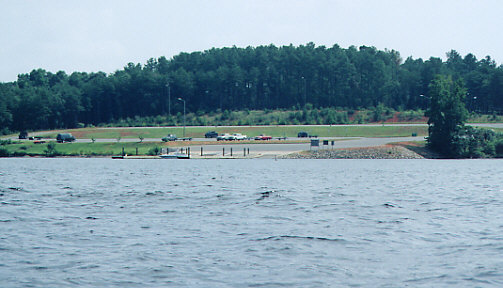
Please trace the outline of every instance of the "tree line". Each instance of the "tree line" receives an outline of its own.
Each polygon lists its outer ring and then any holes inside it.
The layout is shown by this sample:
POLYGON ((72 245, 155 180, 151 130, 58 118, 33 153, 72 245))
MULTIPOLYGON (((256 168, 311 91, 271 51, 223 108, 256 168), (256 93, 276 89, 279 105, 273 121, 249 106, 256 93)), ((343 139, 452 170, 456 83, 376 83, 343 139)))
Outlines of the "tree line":
POLYGON ((99 72, 95 73, 75 72, 69 75, 62 71, 52 73, 40 68, 19 76, 16 82, 0 83, 0 125, 2 132, 43 129, 72 128, 82 125, 109 123, 128 118, 162 116, 170 117, 183 112, 183 104, 178 98, 185 100, 187 110, 198 115, 219 111, 282 109, 300 110, 306 107, 343 110, 369 108, 382 106, 398 110, 427 109, 430 101, 428 86, 437 75, 447 75, 456 81, 461 81, 466 89, 464 103, 469 110, 481 113, 503 113, 503 66, 499 66, 488 56, 479 60, 471 53, 463 57, 454 50, 448 52, 446 61, 433 57, 427 60, 408 58, 404 61, 396 50, 380 50, 368 46, 342 48, 337 45, 329 48, 309 43, 298 47, 292 45, 277 47, 273 45, 242 48, 232 47, 206 50, 202 52, 181 53, 170 59, 164 57, 152 58, 144 64, 129 63, 122 69, 110 74, 99 72))

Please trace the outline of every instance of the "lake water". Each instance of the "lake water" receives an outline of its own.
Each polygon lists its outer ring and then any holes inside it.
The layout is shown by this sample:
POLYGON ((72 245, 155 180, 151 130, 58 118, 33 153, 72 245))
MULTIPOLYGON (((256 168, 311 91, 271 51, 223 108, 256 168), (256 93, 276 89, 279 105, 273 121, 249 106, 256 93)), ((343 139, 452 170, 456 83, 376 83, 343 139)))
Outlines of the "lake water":
POLYGON ((498 160, 148 160, 76 159, 0 159, 0 287, 372 287, 503 287, 503 160, 498 160))

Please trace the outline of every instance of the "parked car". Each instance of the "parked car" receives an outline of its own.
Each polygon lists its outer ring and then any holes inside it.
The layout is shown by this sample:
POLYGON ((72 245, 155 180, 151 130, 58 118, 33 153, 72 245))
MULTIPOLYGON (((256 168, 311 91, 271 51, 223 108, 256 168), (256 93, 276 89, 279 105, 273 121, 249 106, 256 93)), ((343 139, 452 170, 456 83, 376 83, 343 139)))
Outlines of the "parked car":
POLYGON ((18 137, 20 139, 27 139, 28 135, 29 134, 25 131, 21 131, 18 137))
POLYGON ((58 143, 71 142, 75 141, 75 137, 72 134, 68 133, 59 133, 56 138, 56 139, 58 143))
POLYGON ((177 136, 174 134, 168 134, 168 135, 162 138, 162 141, 166 142, 171 141, 175 141, 177 140, 177 136))
POLYGON ((227 133, 223 134, 221 134, 217 136, 216 140, 219 141, 221 141, 228 140, 228 139, 231 135, 227 133))
POLYGON ((308 132, 302 131, 300 132, 299 132, 297 137, 300 138, 304 138, 309 137, 309 136, 308 132))
POLYGON ((205 138, 216 138, 218 137, 218 133, 215 131, 210 131, 206 133, 205 134, 205 138))
POLYGON ((228 141, 235 140, 235 136, 228 133, 224 133, 226 134, 222 134, 217 137, 217 141, 228 141))
POLYGON ((244 135, 240 133, 235 133, 231 136, 234 136, 234 139, 232 140, 245 140, 247 139, 247 135, 244 135))
POLYGON ((261 135, 255 137, 254 139, 257 140, 271 140, 272 138, 272 136, 269 136, 261 134, 261 135))

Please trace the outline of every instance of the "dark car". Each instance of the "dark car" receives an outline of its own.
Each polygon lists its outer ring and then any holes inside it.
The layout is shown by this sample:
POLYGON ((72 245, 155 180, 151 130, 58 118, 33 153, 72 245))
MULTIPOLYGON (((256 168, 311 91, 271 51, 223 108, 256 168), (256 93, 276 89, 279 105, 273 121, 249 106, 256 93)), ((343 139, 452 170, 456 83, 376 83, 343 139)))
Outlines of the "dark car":
POLYGON ((168 134, 168 135, 162 138, 161 140, 165 142, 174 141, 176 141, 178 139, 176 135, 174 134, 168 134))
POLYGON ((56 138, 58 143, 71 142, 75 141, 75 137, 72 134, 68 133, 59 133, 56 138))
POLYGON ((25 131, 21 131, 18 137, 20 139, 27 139, 28 135, 29 134, 25 131))
POLYGON ((309 137, 309 134, 307 132, 303 131, 302 131, 298 133, 298 138, 302 138, 309 137))
POLYGON ((210 131, 206 133, 205 134, 205 138, 216 138, 218 137, 218 133, 215 131, 210 131))

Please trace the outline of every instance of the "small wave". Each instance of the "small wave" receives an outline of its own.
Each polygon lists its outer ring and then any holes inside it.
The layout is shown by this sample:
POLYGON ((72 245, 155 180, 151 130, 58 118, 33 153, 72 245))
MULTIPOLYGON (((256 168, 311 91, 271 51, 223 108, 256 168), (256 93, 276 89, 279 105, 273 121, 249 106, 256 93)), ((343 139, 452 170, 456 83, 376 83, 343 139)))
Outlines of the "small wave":
POLYGON ((274 241, 285 239, 296 239, 307 240, 324 241, 343 242, 347 241, 343 239, 328 238, 324 237, 307 236, 287 235, 282 235, 280 236, 272 236, 255 240, 255 241, 259 241, 276 240, 274 241))
POLYGON ((272 195, 278 191, 273 190, 269 190, 267 191, 262 192, 261 191, 260 196, 256 201, 257 204, 261 201, 265 199, 270 197, 272 195))
POLYGON ((480 279, 479 279, 472 277, 468 277, 470 278, 464 278, 465 282, 466 281, 482 284, 489 284, 490 286, 491 282, 491 281, 480 279))
MULTIPOLYGON (((17 206, 22 206, 22 204, 20 203, 15 203, 2 201, 1 203, 0 201, 0 204, 4 205, 17 206)), ((13 201, 15 201, 14 199, 13 201)))
POLYGON ((161 196, 165 194, 164 192, 160 191, 156 191, 152 192, 149 192, 145 193, 145 196, 161 196))
POLYGON ((279 282, 265 282, 263 283, 254 283, 247 285, 250 287, 290 287, 295 286, 295 284, 291 282, 287 282, 283 283, 279 282))
POLYGON ((383 206, 387 208, 402 208, 402 207, 396 204, 394 204, 387 202, 389 203, 385 203, 381 206, 383 206))
POLYGON ((405 280, 405 282, 411 283, 412 282, 425 282, 429 283, 433 280, 437 280, 446 278, 449 276, 446 274, 442 274, 437 276, 421 277, 410 279, 405 280))

